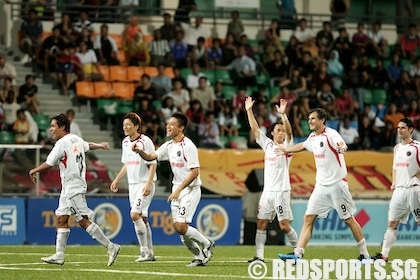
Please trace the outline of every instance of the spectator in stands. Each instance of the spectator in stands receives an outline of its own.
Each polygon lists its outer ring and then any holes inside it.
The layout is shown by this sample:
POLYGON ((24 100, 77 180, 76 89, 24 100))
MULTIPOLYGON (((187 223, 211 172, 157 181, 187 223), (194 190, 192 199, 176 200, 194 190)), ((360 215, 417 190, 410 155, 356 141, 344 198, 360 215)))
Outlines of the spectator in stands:
POLYGON ((302 76, 298 68, 293 68, 291 72, 291 76, 287 79, 282 82, 280 82, 280 86, 283 87, 285 86, 298 97, 301 96, 306 96, 307 94, 307 83, 306 78, 302 76))
POLYGON ((66 111, 66 115, 69 120, 70 124, 70 133, 73 134, 77 135, 80 137, 82 137, 82 133, 78 124, 74 121, 75 116, 75 112, 73 109, 69 109, 66 111))
POLYGON ((414 82, 410 77, 407 71, 403 70, 400 75, 400 79, 396 82, 393 88, 394 94, 393 92, 392 101, 396 103, 398 108, 403 112, 407 110, 412 99, 419 99, 419 92, 416 91, 416 86, 414 82))
POLYGON ((149 101, 150 105, 153 101, 158 99, 157 96, 156 90, 154 86, 151 82, 151 79, 149 75, 145 74, 144 73, 141 77, 141 81, 140 85, 137 86, 134 91, 134 95, 136 100, 141 101, 142 99, 146 99, 149 101))
MULTIPOLYGON (((303 52, 302 55, 302 59, 297 63, 299 64, 293 64, 294 65, 292 69, 298 68, 301 76, 304 77, 309 85, 312 83, 312 79, 315 72, 317 68, 317 65, 316 60, 313 59, 310 52, 303 52)), ((291 64, 289 64, 289 65, 293 65, 291 64)))
POLYGON ((0 89, 0 102, 4 102, 5 101, 7 97, 9 92, 12 91, 14 94, 15 98, 18 96, 17 87, 12 84, 12 79, 7 77, 8 78, 4 78, 4 82, 0 89))
POLYGON ((215 149, 219 149, 222 148, 220 144, 219 136, 220 134, 219 128, 217 124, 214 120, 214 114, 212 111, 208 111, 205 113, 204 122, 199 123, 198 130, 198 134, 200 138, 200 147, 207 148, 215 149))
POLYGON ((354 102, 352 98, 351 97, 349 89, 345 88, 344 88, 341 94, 336 98, 335 102, 335 106, 339 115, 344 116, 349 116, 354 113, 354 102))
POLYGON ((171 42, 170 43, 171 54, 173 61, 173 66, 175 66, 178 68, 184 68, 189 67, 190 61, 188 53, 188 47, 186 43, 184 43, 184 32, 182 31, 177 31, 175 34, 175 39, 171 42))
POLYGON ((339 60, 339 55, 338 51, 334 50, 332 50, 329 56, 327 70, 327 74, 331 76, 332 78, 332 84, 334 88, 334 89, 338 90, 341 88, 342 84, 342 77, 344 73, 344 68, 340 61, 339 60))
POLYGON ((395 19, 396 29, 398 36, 398 40, 404 35, 409 27, 410 22, 413 15, 413 0, 398 0, 400 1, 395 1, 395 19))
POLYGON ((157 66, 158 74, 158 75, 151 78, 151 82, 152 82, 156 90, 157 98, 160 98, 165 95, 169 93, 172 89, 172 82, 170 77, 165 74, 165 64, 162 63, 157 66))
POLYGON ((203 109, 205 112, 214 110, 214 102, 216 99, 213 88, 207 84, 207 77, 203 76, 199 78, 198 88, 193 88, 191 92, 191 99, 199 100, 201 104, 203 109))
POLYGON ((400 56, 398 53, 394 53, 392 56, 391 63, 392 64, 388 65, 387 69, 390 79, 390 81, 391 85, 395 85, 398 80, 399 80, 401 73, 401 72, 403 69, 401 62, 400 56))
POLYGON ((88 29, 84 28, 83 28, 81 32, 78 36, 76 41, 76 46, 80 46, 80 43, 83 42, 86 44, 88 49, 90 50, 94 50, 94 42, 93 42, 91 34, 88 29))
POLYGON ((134 41, 137 35, 141 33, 143 39, 144 36, 142 35, 144 35, 141 28, 139 24, 140 22, 139 18, 136 16, 131 16, 128 23, 126 24, 122 33, 123 46, 127 45, 134 41))
POLYGON ((315 37, 308 37, 304 43, 302 45, 302 52, 308 52, 310 53, 313 60, 315 61, 319 61, 319 56, 320 58, 319 51, 319 50, 316 44, 316 40, 315 37))
POLYGON ((139 105, 138 114, 142 119, 141 132, 149 136, 154 143, 157 143, 157 139, 158 133, 160 126, 160 120, 156 111, 151 104, 150 100, 146 97, 142 97, 138 99, 139 105))
POLYGON ((293 104, 293 103, 298 97, 297 95, 286 86, 284 86, 280 88, 281 90, 271 98, 270 103, 275 103, 279 104, 280 100, 283 99, 287 100, 288 104, 293 104))
POLYGON ((267 49, 267 45, 270 44, 282 52, 282 55, 284 53, 284 49, 282 44, 281 43, 280 24, 279 20, 275 19, 272 19, 270 25, 269 29, 265 30, 265 44, 267 49))
POLYGON ((302 51, 301 46, 295 36, 291 36, 287 45, 285 49, 285 56, 286 56, 288 60, 287 64, 291 66, 300 64, 302 56, 302 51))
POLYGON ((315 86, 311 86, 309 93, 307 97, 308 103, 309 108, 312 109, 320 107, 321 105, 318 100, 317 93, 318 95, 318 91, 315 86))
POLYGON ((211 68, 212 68, 216 66, 221 66, 223 62, 223 52, 221 46, 221 40, 218 38, 213 38, 212 41, 212 46, 207 49, 208 61, 209 64, 207 65, 211 68))
POLYGON ((46 38, 41 45, 38 58, 41 68, 45 71, 46 77, 49 77, 51 72, 56 72, 56 66, 57 58, 64 49, 66 44, 61 35, 60 34, 60 30, 56 25, 52 30, 52 35, 46 38))
POLYGON ((324 61, 319 62, 317 71, 314 74, 312 78, 312 82, 311 84, 316 87, 317 91, 321 91, 324 84, 324 83, 328 83, 331 87, 332 85, 332 80, 331 76, 327 73, 328 65, 327 61, 323 60, 324 61))
POLYGON ((283 29, 289 29, 293 30, 296 29, 296 14, 295 1, 293 0, 277 0, 276 3, 277 8, 280 18, 280 27, 283 29))
POLYGON ((244 46, 240 46, 238 49, 238 57, 233 61, 226 67, 229 70, 234 70, 236 75, 236 79, 235 84, 239 85, 247 87, 247 86, 251 87, 256 85, 256 65, 255 61, 246 55, 246 50, 244 46))
POLYGON ((252 93, 252 98, 255 102, 255 104, 262 103, 268 103, 269 101, 266 94, 266 85, 264 84, 260 84, 257 86, 257 90, 252 93))
POLYGON ((75 34, 75 35, 77 39, 80 35, 81 36, 83 29, 87 29, 89 35, 92 35, 94 31, 94 29, 93 22, 92 22, 88 19, 88 15, 87 12, 83 11, 82 10, 79 14, 79 18, 78 21, 73 24, 73 30, 75 34))
POLYGON ((160 117, 161 121, 161 126, 163 129, 166 125, 167 120, 171 117, 173 113, 177 112, 178 110, 174 103, 174 101, 172 97, 168 95, 166 95, 162 100, 162 108, 158 110, 158 116, 160 117))
POLYGON ((409 108, 407 111, 406 116, 410 118, 413 122, 414 124, 414 128, 418 130, 420 129, 420 107, 419 100, 414 99, 412 100, 411 100, 409 108))
POLYGON ((388 42, 384 32, 381 31, 381 24, 378 20, 372 24, 372 30, 368 31, 369 42, 368 45, 367 54, 370 56, 388 57, 389 55, 388 42))
POLYGON ((195 19, 195 23, 194 25, 181 22, 181 26, 184 32, 184 41, 188 46, 188 51, 191 52, 194 46, 196 46, 198 38, 202 37, 205 38, 209 38, 211 34, 210 33, 209 28, 203 26, 203 17, 198 15, 195 19))
POLYGON ((4 129, 7 130, 12 130, 17 117, 17 111, 22 108, 21 107, 16 101, 16 97, 15 93, 11 90, 7 91, 7 96, 5 102, 3 102, 1 107, 3 108, 4 119, 4 129))
POLYGON ((54 26, 60 30, 60 35, 62 39, 63 40, 67 43, 68 43, 73 40, 72 38, 73 28, 73 24, 69 15, 70 14, 62 13, 61 18, 61 22, 54 26))
POLYGON ((197 44, 193 48, 191 52, 191 63, 197 63, 203 68, 208 68, 209 64, 208 57, 207 49, 205 45, 205 38, 200 36, 197 40, 197 44))
POLYGON ((360 71, 359 64, 359 60, 357 56, 353 56, 351 60, 351 64, 349 68, 345 68, 344 79, 343 77, 345 86, 349 88, 350 93, 351 97, 355 100, 357 100, 360 105, 361 108, 363 108, 363 95, 362 78, 362 74, 360 71))
POLYGON ((151 58, 148 45, 144 40, 143 35, 142 33, 137 33, 134 38, 135 39, 131 40, 124 45, 124 49, 126 54, 126 60, 128 61, 128 65, 131 66, 149 66, 151 61, 151 58))
POLYGON ((233 35, 235 41, 239 41, 239 39, 240 35, 244 33, 244 26, 241 20, 240 19, 240 15, 238 11, 237 10, 233 10, 232 12, 231 10, 231 21, 229 21, 227 31, 227 33, 229 33, 233 35))
POLYGON ((175 12, 174 19, 175 23, 190 23, 190 18, 189 13, 197 9, 197 6, 194 0, 179 0, 178 6, 175 12))
POLYGON ((379 88, 388 89, 389 87, 389 76, 387 71, 384 66, 384 64, 382 58, 377 58, 376 61, 376 67, 372 69, 372 73, 373 85, 374 88, 379 88))
MULTIPOLYGON (((290 118, 290 123, 294 132, 295 136, 300 137, 305 137, 305 134, 302 129, 301 124, 300 126, 301 121, 306 121, 307 115, 303 113, 305 112, 304 105, 305 107, 304 102, 306 102, 306 106, 308 106, 307 102, 307 98, 301 98, 303 97, 299 98, 292 104, 288 114, 290 118)), ((308 109, 307 107, 308 111, 309 113, 309 107, 308 109)))
POLYGON ((344 28, 345 24, 345 18, 349 12, 350 10, 350 0, 330 0, 330 10, 332 14, 331 19, 332 24, 334 29, 337 30, 340 28, 344 28))
POLYGON ((278 86, 281 82, 285 81, 288 77, 289 70, 289 66, 285 63, 281 52, 282 51, 278 50, 274 52, 274 59, 268 62, 264 65, 263 71, 267 73, 269 75, 270 79, 270 87, 278 86))
POLYGON ((324 23, 323 21, 323 26, 322 30, 319 31, 316 36, 316 42, 319 49, 319 53, 322 59, 323 58, 327 58, 330 53, 332 49, 334 41, 333 35, 331 29, 331 23, 326 21, 324 23))
POLYGON ((420 92, 420 56, 418 57, 417 57, 414 64, 409 68, 409 72, 410 76, 414 81, 416 88, 417 92, 420 92))
POLYGON ((234 38, 233 34, 229 34, 229 32, 226 36, 225 41, 221 48, 222 50, 222 61, 221 65, 223 66, 227 66, 228 65, 237 57, 238 51, 236 46, 234 43, 234 38))
POLYGON ((19 89, 19 94, 17 98, 17 103, 21 105, 22 108, 27 110, 32 114, 39 114, 40 112, 40 103, 38 99, 38 88, 35 84, 35 76, 33 75, 26 75, 25 80, 25 84, 21 85, 19 89))
POLYGON ((38 18, 37 13, 35 9, 30 9, 28 12, 28 17, 22 23, 20 31, 22 37, 19 46, 22 52, 28 55, 34 62, 36 59, 36 48, 40 46, 42 42, 42 37, 43 29, 42 22, 38 18))
POLYGON ((365 27, 363 23, 358 23, 357 27, 357 31, 352 37, 352 42, 355 49, 356 54, 361 55, 365 54, 366 53, 366 49, 369 42, 369 38, 367 34, 365 32, 365 27))
POLYGON ((174 76, 172 79, 172 83, 174 83, 176 80, 181 82, 182 86, 182 88, 187 89, 187 84, 186 80, 182 77, 181 72, 179 68, 175 66, 176 67, 172 67, 174 76))
POLYGON ((136 11, 139 7, 139 1, 137 0, 119 0, 118 3, 119 9, 120 7, 119 13, 125 17, 128 17, 134 14, 138 12, 136 11))
POLYGON ((402 37, 400 43, 401 50, 401 54, 403 58, 414 59, 416 56, 416 52, 420 47, 420 36, 417 31, 417 28, 415 24, 410 24, 408 29, 408 33, 403 36, 402 37))
POLYGON ((215 82, 214 91, 216 98, 216 99, 214 103, 215 104, 214 109, 215 116, 218 116, 223 107, 227 102, 227 100, 223 86, 223 83, 220 81, 215 82))
POLYGON ((163 99, 167 97, 171 97, 173 100, 174 105, 180 112, 185 113, 189 107, 190 101, 190 95, 188 91, 182 87, 182 83, 180 80, 176 79, 177 80, 173 80, 173 90, 163 97, 163 99))
POLYGON ((200 101, 195 99, 190 100, 190 105, 186 112, 186 114, 190 121, 189 130, 195 134, 199 133, 197 132, 199 124, 204 121, 204 111, 203 109, 200 101))
POLYGON ((174 39, 175 39, 176 27, 173 23, 172 20, 172 16, 168 13, 164 13, 163 15, 163 19, 164 23, 163 24, 160 28, 161 38, 170 42, 174 39))
POLYGON ((227 104, 224 104, 221 111, 219 112, 218 117, 218 123, 221 137, 226 135, 230 137, 233 136, 237 136, 239 135, 238 128, 238 121, 237 116, 234 111, 231 104, 225 103, 227 104))
POLYGON ((107 25, 103 24, 100 29, 100 34, 96 36, 94 44, 94 48, 96 52, 100 62, 104 65, 119 65, 120 63, 117 57, 117 52, 118 50, 117 45, 114 39, 107 34, 109 29, 107 25))
POLYGON ((349 36, 346 29, 344 28, 340 28, 339 31, 339 35, 334 42, 332 48, 338 51, 340 56, 340 60, 346 70, 349 66, 350 68, 351 60, 351 59, 354 54, 353 45, 350 41, 349 36))
POLYGON ((57 65, 56 63, 57 71, 57 79, 62 91, 64 95, 68 95, 71 86, 74 81, 78 79, 81 80, 83 79, 83 66, 79 56, 76 55, 76 49, 74 43, 68 43, 65 47, 61 54, 57 58, 57 65))
POLYGON ((329 116, 329 119, 335 119, 339 116, 337 111, 335 97, 332 93, 331 90, 331 86, 329 83, 325 82, 322 86, 322 88, 317 94, 319 104, 326 110, 329 116))
POLYGON ((396 129, 398 126, 399 121, 403 118, 404 118, 404 114, 398 111, 397 105, 395 103, 391 103, 388 108, 387 114, 385 115, 384 120, 385 122, 389 122, 391 123, 393 128, 396 129))
MULTIPOLYGON (((199 87, 199 80, 201 77, 205 77, 205 74, 199 71, 201 70, 200 65, 197 63, 193 63, 191 68, 192 70, 191 74, 188 75, 186 81, 188 89, 191 91, 194 89, 199 87)), ((210 83, 207 79, 207 86, 210 86, 210 83)))
POLYGON ((350 126, 350 117, 347 115, 345 115, 340 123, 338 131, 339 131, 339 133, 342 137, 348 147, 349 150, 358 150, 359 148, 359 141, 360 143, 359 133, 357 129, 353 127, 350 126))
POLYGON ((18 144, 28 144, 29 142, 29 134, 30 126, 25 114, 25 110, 23 109, 19 109, 16 114, 16 120, 13 125, 13 130, 15 137, 15 143, 18 144))
POLYGON ((254 51, 254 48, 249 44, 248 40, 248 36, 246 34, 242 34, 239 38, 238 47, 238 51, 240 47, 244 47, 245 51, 245 55, 254 60, 255 62, 255 51, 259 49, 257 47, 254 51))
POLYGON ((304 43, 307 39, 311 37, 315 37, 317 35, 311 29, 307 27, 307 22, 305 18, 301 18, 299 21, 297 29, 293 32, 293 37, 294 35, 300 44, 304 43))
POLYGON ((247 97, 246 88, 244 87, 239 87, 237 90, 236 94, 233 96, 232 101, 232 105, 234 112, 238 117, 240 119, 245 117, 246 113, 244 105, 247 97))
POLYGON ((97 57, 93 49, 88 49, 88 48, 87 44, 83 41, 81 41, 79 46, 79 50, 76 54, 76 55, 79 59, 82 66, 82 69, 80 79, 83 80, 89 80, 96 81, 103 80, 103 76, 100 71, 98 62, 97 57))
POLYGON ((150 65, 153 66, 157 66, 160 64, 165 64, 163 65, 168 66, 170 65, 169 61, 170 52, 170 48, 168 40, 162 38, 160 29, 155 29, 154 32, 153 40, 150 42, 149 47, 149 52, 151 56, 151 61, 150 65))

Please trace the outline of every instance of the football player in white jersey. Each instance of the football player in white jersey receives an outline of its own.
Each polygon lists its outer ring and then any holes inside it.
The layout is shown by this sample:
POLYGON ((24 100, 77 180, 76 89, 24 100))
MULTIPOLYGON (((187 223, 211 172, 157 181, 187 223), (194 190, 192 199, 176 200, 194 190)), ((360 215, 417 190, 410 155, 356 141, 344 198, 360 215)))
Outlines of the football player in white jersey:
POLYGON ((283 155, 279 155, 274 150, 279 147, 288 147, 293 145, 293 138, 292 129, 286 114, 287 101, 284 99, 280 99, 280 106, 276 105, 277 111, 281 117, 281 121, 273 124, 269 131, 271 133, 272 139, 266 136, 259 128, 253 112, 253 105, 255 101, 250 97, 246 97, 245 106, 251 130, 251 134, 255 137, 258 144, 265 152, 264 159, 264 188, 258 205, 257 228, 255 239, 256 249, 256 256, 248 262, 259 260, 264 261, 264 248, 267 238, 267 231, 268 223, 272 221, 276 215, 280 228, 287 236, 293 248, 296 247, 298 239, 296 231, 290 226, 290 222, 293 218, 290 202, 291 196, 290 192, 291 188, 290 183, 289 168, 291 160, 291 156, 287 154, 283 155))
POLYGON ((154 152, 155 148, 151 139, 147 136, 141 133, 141 118, 135 113, 131 112, 124 116, 122 126, 124 133, 126 137, 122 141, 122 154, 121 161, 124 165, 110 186, 111 191, 118 192, 118 184, 122 177, 127 174, 129 189, 129 199, 131 208, 130 215, 133 222, 135 231, 140 245, 140 256, 136 261, 140 262, 149 261, 155 261, 153 249, 151 229, 147 219, 149 206, 154 195, 156 177, 156 160, 148 162, 143 159, 131 149, 133 145, 137 145, 149 153, 154 152))
POLYGON ((36 182, 37 178, 36 174, 46 170, 57 164, 59 165, 62 189, 59 200, 59 205, 55 212, 57 219, 58 226, 56 240, 56 253, 49 257, 41 258, 45 263, 63 265, 65 261, 64 256, 65 247, 70 233, 70 229, 68 221, 70 215, 74 215, 79 225, 90 235, 102 245, 108 249, 108 267, 113 264, 121 248, 120 245, 112 243, 104 234, 98 225, 89 219, 94 212, 87 205, 85 197, 87 186, 85 178, 86 172, 85 153, 89 150, 104 149, 109 151, 109 144, 105 142, 99 144, 85 141, 78 136, 70 133, 70 122, 65 114, 60 114, 51 118, 50 129, 53 139, 57 140, 53 148, 47 157, 46 161, 37 167, 28 172, 32 182, 36 182))
POLYGON ((133 145, 133 151, 139 153, 141 157, 148 161, 156 160, 165 160, 169 161, 173 173, 172 188, 172 192, 168 199, 171 203, 171 211, 175 229, 180 236, 181 240, 194 255, 194 260, 187 266, 205 266, 212 257, 212 250, 214 246, 214 242, 208 239, 196 229, 190 225, 195 212, 201 198, 201 188, 200 169, 197 146, 188 138, 183 134, 188 124, 188 119, 184 114, 176 112, 172 116, 167 122, 166 129, 166 135, 172 139, 164 143, 155 152, 147 153, 141 146, 133 145))
POLYGON ((412 120, 408 118, 404 118, 399 121, 397 128, 398 137, 401 139, 401 143, 397 144, 394 148, 394 154, 391 191, 393 189, 393 194, 389 205, 388 218, 388 228, 384 235, 384 239, 382 245, 382 251, 372 258, 374 259, 382 259, 388 261, 389 252, 396 240, 398 227, 399 223, 407 223, 410 212, 414 215, 417 225, 420 225, 420 142, 412 139, 412 133, 414 129, 414 124, 412 120))
POLYGON ((335 209, 342 220, 351 230, 358 245, 360 254, 358 259, 363 262, 370 257, 366 246, 366 242, 360 225, 353 216, 357 210, 349 190, 346 178, 347 174, 347 169, 343 153, 347 150, 347 145, 337 131, 326 126, 327 114, 326 110, 322 108, 315 108, 310 111, 308 118, 309 127, 312 132, 305 141, 290 147, 282 147, 278 150, 283 154, 299 152, 305 150, 313 153, 316 167, 316 180, 315 187, 309 198, 299 239, 297 246, 292 254, 278 254, 282 260, 302 258, 305 252, 305 248, 311 237, 316 217, 325 218, 331 209, 335 209))

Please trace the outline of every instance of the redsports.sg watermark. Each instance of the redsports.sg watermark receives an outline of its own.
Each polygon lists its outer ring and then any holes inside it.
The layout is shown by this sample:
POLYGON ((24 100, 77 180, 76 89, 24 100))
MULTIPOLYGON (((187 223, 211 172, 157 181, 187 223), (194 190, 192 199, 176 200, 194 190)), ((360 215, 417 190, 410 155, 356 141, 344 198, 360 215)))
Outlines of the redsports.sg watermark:
POLYGON ((395 259, 387 263, 383 260, 367 260, 362 263, 358 260, 347 260, 341 259, 337 260, 325 259, 310 259, 312 260, 301 259, 297 260, 295 265, 295 260, 289 260, 285 261, 278 259, 274 259, 272 263, 271 276, 266 265, 263 261, 255 261, 249 264, 248 269, 248 274, 253 279, 296 279, 346 279, 350 280, 373 279, 390 279, 394 280, 407 279, 417 279, 418 276, 417 261, 413 259, 403 260, 395 259))

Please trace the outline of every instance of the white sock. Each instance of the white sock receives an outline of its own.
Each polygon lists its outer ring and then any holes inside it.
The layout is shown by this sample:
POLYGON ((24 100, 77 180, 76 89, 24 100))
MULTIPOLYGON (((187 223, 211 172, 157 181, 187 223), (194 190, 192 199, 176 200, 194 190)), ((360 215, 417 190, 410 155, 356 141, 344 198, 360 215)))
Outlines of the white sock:
POLYGON ((256 257, 261 258, 259 259, 264 259, 264 248, 267 238, 266 230, 261 230, 257 229, 255 237, 256 251, 256 257))
POLYGON ((70 228, 59 228, 57 229, 56 244, 56 254, 60 256, 64 256, 64 253, 67 242, 70 232, 70 228))
POLYGON ((149 250, 150 254, 154 256, 153 247, 152 237, 152 233, 151 228, 149 222, 148 222, 144 224, 146 225, 147 240, 147 246, 149 250))
POLYGON ((210 244, 210 241, 205 237, 196 229, 193 227, 189 226, 187 232, 184 234, 187 236, 194 241, 195 241, 200 245, 203 247, 210 244))
POLYGON ((143 252, 148 253, 147 240, 147 233, 146 226, 142 218, 139 219, 133 222, 136 233, 140 246, 140 250, 141 254, 143 252))
POLYGON ((291 230, 287 233, 286 234, 292 247, 295 248, 296 248, 298 241, 298 237, 296 232, 291 226, 291 230))
POLYGON ((294 250, 294 255, 298 257, 299 258, 303 258, 303 257, 305 250, 304 248, 296 247, 294 250))
POLYGON ((397 235, 397 229, 390 228, 389 227, 384 235, 384 239, 381 252, 382 256, 387 257, 389 256, 389 252, 394 243, 395 243, 397 235))
POLYGON ((204 256, 202 252, 202 251, 197 243, 189 238, 187 235, 182 235, 180 236, 181 240, 188 249, 195 257, 195 259, 197 259, 204 260, 204 256))
POLYGON ((108 249, 110 249, 113 247, 109 246, 114 244, 105 236, 103 232, 96 223, 92 222, 86 229, 86 231, 91 237, 97 241, 102 245, 108 249))
POLYGON ((365 258, 369 258, 369 254, 366 246, 365 238, 361 239, 363 240, 360 240, 357 244, 359 248, 359 251, 362 256, 363 254, 365 258))

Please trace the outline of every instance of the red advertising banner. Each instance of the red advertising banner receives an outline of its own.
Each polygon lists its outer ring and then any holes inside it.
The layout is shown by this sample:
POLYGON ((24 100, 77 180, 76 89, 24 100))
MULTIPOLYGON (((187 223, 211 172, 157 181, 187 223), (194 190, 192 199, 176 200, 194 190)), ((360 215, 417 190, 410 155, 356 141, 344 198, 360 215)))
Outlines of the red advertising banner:
MULTIPOLYGON (((201 167, 201 178, 203 182, 203 186, 213 192, 227 196, 241 196, 247 189, 245 182, 249 173, 254 169, 259 169, 264 167, 263 159, 264 155, 263 151, 258 149, 246 150, 236 150, 232 149, 216 150, 211 150, 199 149, 199 155, 201 167)), ((392 166, 393 154, 367 151, 352 151, 345 154, 348 171, 348 179, 350 190, 354 198, 390 198, 392 193, 389 189, 392 178, 392 166)), ((313 155, 308 152, 303 152, 293 155, 290 172, 291 173, 292 197, 308 197, 313 189, 315 181, 315 166, 313 155)))

